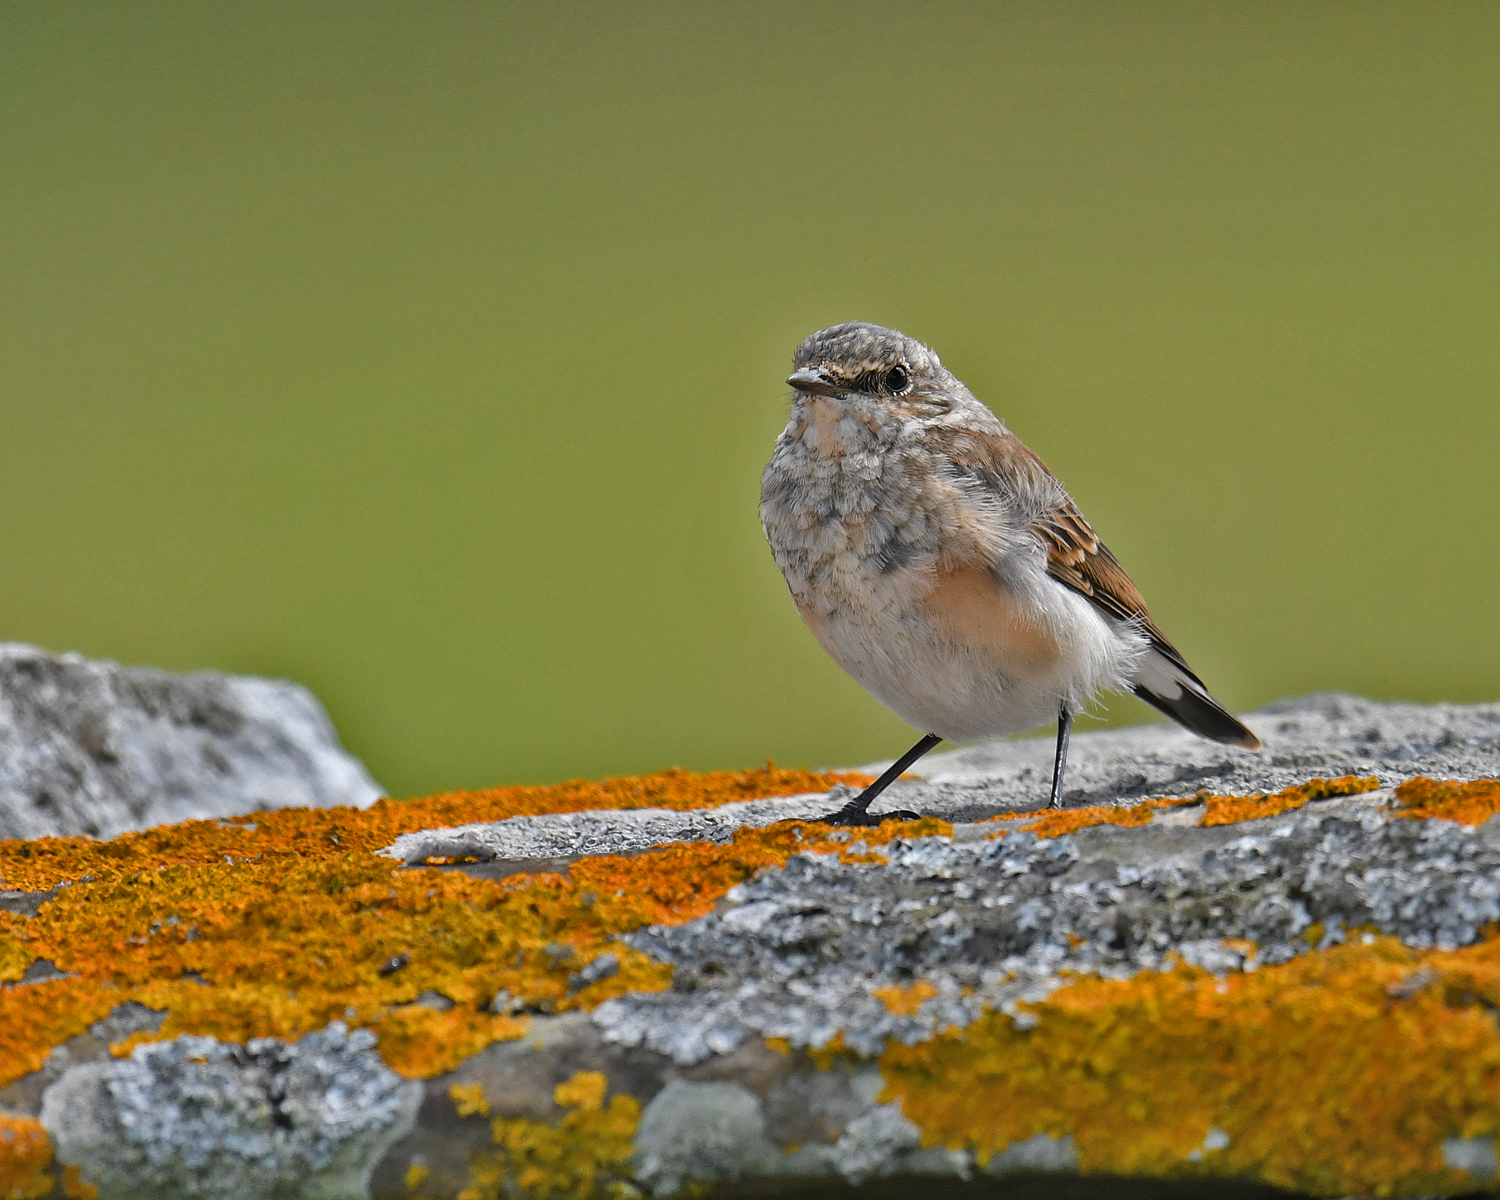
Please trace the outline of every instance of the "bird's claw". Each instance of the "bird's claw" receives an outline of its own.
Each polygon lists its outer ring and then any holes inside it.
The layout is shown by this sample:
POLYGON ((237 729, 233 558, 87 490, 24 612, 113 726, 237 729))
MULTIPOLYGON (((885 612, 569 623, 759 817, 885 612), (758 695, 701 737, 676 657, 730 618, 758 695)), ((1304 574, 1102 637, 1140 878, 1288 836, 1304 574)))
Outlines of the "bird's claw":
POLYGON ((843 827, 876 827, 888 820, 912 821, 920 819, 920 814, 907 810, 898 810, 873 813, 850 806, 849 806, 815 819, 817 823, 843 827))

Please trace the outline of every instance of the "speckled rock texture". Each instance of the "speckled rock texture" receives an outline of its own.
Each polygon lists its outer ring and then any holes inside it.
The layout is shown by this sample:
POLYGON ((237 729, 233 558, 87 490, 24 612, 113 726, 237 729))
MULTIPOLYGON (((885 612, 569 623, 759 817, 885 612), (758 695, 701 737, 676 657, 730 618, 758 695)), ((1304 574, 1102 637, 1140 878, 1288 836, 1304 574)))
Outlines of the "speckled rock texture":
POLYGON ((253 1039, 243 1047, 193 1035, 136 1047, 126 1059, 107 1058, 68 1069, 43 1095, 41 1117, 63 1162, 90 1163, 89 1182, 112 1200, 184 1200, 202 1197, 316 1196, 323 1200, 361 1200, 368 1195, 370 1174, 390 1144, 411 1129, 420 1098, 421 1086, 398 1078, 373 1051, 375 1036, 364 1029, 350 1033, 337 1022, 292 1044, 273 1039, 253 1039))
MULTIPOLYGON (((1077 734, 1072 740, 1066 797, 1068 807, 1132 804, 1151 798, 1191 795, 1203 788, 1224 795, 1276 790, 1317 776, 1374 775, 1389 786, 1414 776, 1469 779, 1490 776, 1500 769, 1500 704, 1424 706, 1376 702, 1340 694, 1322 694, 1275 705, 1244 718, 1266 743, 1262 752, 1250 752, 1209 742, 1166 723, 1077 734)), ((729 841, 736 827, 815 817, 841 805, 849 794, 837 788, 835 794, 750 801, 688 811, 659 809, 566 813, 406 834, 396 841, 389 853, 412 863, 431 856, 474 857, 506 863, 636 851, 668 841, 729 841)), ((1047 798, 1054 746, 1051 737, 992 743, 931 754, 875 802, 875 813, 906 809, 960 823, 1041 806, 1047 798)), ((876 763, 860 769, 877 775, 888 763, 876 763)))
MULTIPOLYGON (((1374 792, 1320 803, 1254 824, 1195 828, 1192 808, 1163 813, 1147 830, 1101 826, 1041 841, 1031 832, 965 842, 938 836, 890 844, 879 864, 843 863, 831 855, 805 855, 730 892, 716 913, 683 925, 648 929, 623 940, 674 966, 672 991, 607 1000, 593 1015, 608 1040, 650 1047, 685 1065, 731 1051, 749 1037, 781 1037, 793 1047, 819 1047, 837 1035, 858 1054, 877 1056, 891 1037, 912 1045, 945 1027, 970 1024, 986 1008, 1016 1014, 1016 1000, 1041 1000, 1075 971, 1120 978, 1170 968, 1173 958, 1217 972, 1251 970, 1344 941, 1349 929, 1379 930, 1414 946, 1452 949, 1476 942, 1484 925, 1500 921, 1500 827, 1465 828, 1451 822, 1394 820, 1386 816, 1390 793, 1374 792), (875 992, 919 978, 937 990, 915 1013, 894 1016, 875 992)), ((969 826, 956 833, 982 839, 985 826, 969 826)))
POLYGON ((343 750, 323 708, 308 690, 288 682, 202 672, 185 675, 49 653, 24 644, 0 644, 0 839, 85 834, 106 839, 128 830, 188 819, 236 815, 265 808, 343 804, 365 806, 384 794, 359 761, 343 750))
MULTIPOLYGON (((1500 787, 1500 705, 1418 707, 1320 695, 1248 717, 1267 747, 1259 756, 1199 742, 1160 726, 1079 736, 1068 803, 1089 813, 1038 814, 1050 739, 937 754, 886 801, 949 820, 833 833, 815 824, 746 831, 829 811, 843 796, 826 793, 686 808, 591 809, 389 835, 376 843, 391 868, 355 891, 379 922, 398 919, 395 880, 432 898, 443 879, 474 888, 466 904, 504 903, 549 924, 526 953, 572 980, 542 1000, 502 991, 459 1000, 411 984, 405 1008, 468 1030, 469 1014, 514 1021, 513 1031, 429 1069, 404 1058, 403 1080, 384 1067, 371 1034, 334 1024, 300 1039, 255 1038, 242 1047, 191 1034, 151 1043, 163 1014, 129 1004, 52 1051, 42 1068, 0 1089, 0 1119, 39 1120, 58 1157, 104 1196, 369 1197, 379 1200, 535 1200, 719 1195, 1077 1197, 1474 1196, 1500 1184, 1500 787), (576 886, 588 912, 647 884, 655 861, 701 872, 704 902, 690 910, 668 907, 589 942, 549 895, 576 886), (1338 776, 1372 776, 1280 795, 1281 789, 1338 776), (736 875, 707 869, 735 854, 753 865, 736 875)), ((430 950, 416 941, 369 974, 398 987, 430 950)), ((458 956, 469 943, 432 928, 430 943, 458 956)), ((38 892, 16 927, 49 901, 38 892)))
MULTIPOLYGON (((799 1185, 815 1194, 893 1186, 928 1190, 942 1181, 977 1195, 1130 1195, 1123 1162, 1085 1172, 1072 1134, 1038 1130, 987 1153, 939 1142, 898 1102, 883 1066, 892 1045, 920 1048, 999 1014, 1019 1035, 1045 1039, 1054 1020, 1044 1003, 1083 976, 1118 981, 1195 971, 1212 988, 1347 944, 1363 949, 1391 937, 1410 947, 1449 950, 1476 945, 1500 918, 1500 817, 1472 828, 1451 821, 1399 819, 1389 788, 1319 801, 1276 817, 1204 828, 1201 805, 1164 809, 1140 829, 1102 825, 1050 839, 1019 831, 995 840, 996 823, 958 825, 952 835, 897 839, 872 860, 854 835, 844 856, 807 853, 732 889, 712 914, 682 924, 651 927, 621 940, 675 967, 670 990, 608 999, 589 1015, 537 1019, 530 1042, 492 1048, 429 1086, 422 1119, 375 1176, 390 1185, 418 1163, 440 1197, 459 1193, 473 1146, 452 1139, 453 1108, 441 1098, 477 1084, 495 1112, 537 1121, 557 1116, 549 1095, 579 1072, 598 1072, 615 1092, 640 1103, 628 1184, 656 1197, 710 1184, 730 1194, 799 1185)), ((1427 1159, 1455 1173, 1449 1189, 1469 1193, 1496 1179, 1493 1133, 1466 1137, 1454 1126, 1424 1149, 1427 1159)), ((1192 1187, 1167 1170, 1153 1195, 1240 1196, 1268 1183, 1264 1174, 1200 1180, 1192 1187)), ((1180 1152, 1181 1169, 1225 1155, 1237 1137, 1203 1114, 1203 1130, 1180 1152)), ((1439 982, 1437 974, 1413 966, 1382 991, 1384 1012, 1439 982)), ((941 1086, 983 1111, 982 1085, 959 1071, 941 1086)), ((1301 1098, 1277 1094, 1256 1101, 1295 1111, 1301 1098)), ((1391 1036, 1375 1015, 1366 1015, 1370 1037, 1391 1036)), ((1325 1066, 1308 1061, 1309 1092, 1325 1066)), ((1358 1005, 1338 1020, 1358 1021, 1358 1005)))
MULTIPOLYGON (((670 990, 607 999, 588 1018, 560 1017, 534 1049, 498 1046, 456 1073, 458 1082, 480 1080, 496 1105, 544 1117, 550 1090, 578 1071, 596 1071, 641 1103, 630 1186, 668 1196, 689 1185, 838 1188, 959 1186, 985 1194, 1129 1194, 1130 1183, 1108 1171, 1083 1175, 1072 1135, 1037 1132, 989 1155, 939 1145, 893 1101, 878 1064, 888 1045, 918 1046, 998 1012, 1023 1032, 1043 1023, 1041 1004, 1080 975, 1116 980, 1191 968, 1221 980, 1387 934, 1414 948, 1473 946, 1500 916, 1500 826, 1392 819, 1390 789, 1330 799, 1273 818, 1200 829, 1201 807, 1165 809, 1143 828, 1101 826, 1046 839, 974 821, 1036 806, 1046 786, 1053 746, 1044 738, 934 754, 882 802, 958 821, 952 835, 893 842, 867 863, 856 832, 846 857, 806 854, 733 889, 710 916, 624 936, 624 942, 675 968, 670 990)), ((1376 775, 1388 786, 1414 776, 1491 777, 1500 766, 1500 705, 1421 707, 1324 694, 1279 705, 1248 718, 1267 745, 1260 755, 1214 745, 1163 725, 1079 735, 1074 744, 1067 804, 1131 805, 1150 798, 1273 791, 1317 776, 1376 775)), ((553 868, 589 854, 635 852, 664 839, 728 841, 735 827, 826 813, 840 798, 820 795, 740 803, 691 812, 570 813, 402 836, 389 852, 411 863, 435 854, 472 858, 471 873, 553 868)), ((1453 1129, 1427 1149, 1469 1192, 1495 1179, 1493 1137, 1461 1138, 1453 1129)), ((419 1161, 455 1190, 467 1178, 434 1129, 421 1124, 383 1170, 419 1161)), ((1238 1195, 1268 1182, 1265 1176, 1174 1182, 1168 1171, 1153 1194, 1238 1195)), ((1184 1167, 1225 1153, 1232 1135, 1207 1122, 1200 1142, 1183 1153, 1184 1167)), ((1417 970, 1392 995, 1430 982, 1417 970)))
MULTIPOLYGON (((1242 717, 1265 744, 1259 753, 1206 741, 1166 722, 1074 735, 1064 795, 1067 806, 1133 803, 1147 798, 1190 795, 1201 789, 1227 795, 1275 791, 1315 776, 1375 775, 1388 786, 1414 776, 1469 779, 1491 776, 1500 768, 1500 704, 1471 705, 1380 703, 1335 692, 1283 701, 1242 717)), ((907 808, 955 819, 970 819, 1006 809, 1030 809, 1045 803, 1052 770, 1053 740, 1045 737, 991 743, 931 754, 913 769, 923 782, 902 782, 882 796, 887 808, 907 808)))

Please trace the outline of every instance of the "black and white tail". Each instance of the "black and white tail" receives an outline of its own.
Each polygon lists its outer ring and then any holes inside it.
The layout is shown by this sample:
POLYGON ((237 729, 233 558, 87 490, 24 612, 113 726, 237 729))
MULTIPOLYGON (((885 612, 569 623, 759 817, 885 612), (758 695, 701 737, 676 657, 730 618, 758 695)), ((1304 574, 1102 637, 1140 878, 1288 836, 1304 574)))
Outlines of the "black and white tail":
POLYGON ((1137 696, 1192 732, 1211 740, 1253 750, 1262 748, 1260 739, 1212 698, 1205 686, 1178 656, 1158 645, 1152 645, 1136 673, 1133 690, 1137 696))

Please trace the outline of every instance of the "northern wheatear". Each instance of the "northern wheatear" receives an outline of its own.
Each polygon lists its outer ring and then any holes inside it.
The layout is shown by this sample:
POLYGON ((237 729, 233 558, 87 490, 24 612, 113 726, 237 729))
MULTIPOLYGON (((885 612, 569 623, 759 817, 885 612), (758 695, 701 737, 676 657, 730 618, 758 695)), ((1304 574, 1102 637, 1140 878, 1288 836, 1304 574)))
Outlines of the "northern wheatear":
POLYGON ((993 738, 1057 719, 1057 742, 1050 805, 1059 808, 1071 720, 1102 690, 1129 690, 1201 737, 1256 750, 1260 740, 1217 702, 1150 618, 1141 594, 1048 468, 920 343, 891 328, 848 322, 810 335, 795 352, 791 416, 762 478, 763 528, 800 614, 819 643, 847 673, 906 721, 929 732, 872 785, 827 820, 841 824, 874 824, 868 805, 891 781, 940 741, 993 738))

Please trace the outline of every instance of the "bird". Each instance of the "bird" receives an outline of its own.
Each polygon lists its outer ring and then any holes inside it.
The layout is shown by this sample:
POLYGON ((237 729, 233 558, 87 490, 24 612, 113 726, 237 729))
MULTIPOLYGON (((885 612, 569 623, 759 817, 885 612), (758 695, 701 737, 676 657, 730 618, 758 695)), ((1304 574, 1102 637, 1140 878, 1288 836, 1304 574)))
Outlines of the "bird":
POLYGON ((894 780, 937 744, 999 737, 1057 720, 1057 737, 1048 807, 1061 808, 1071 723, 1103 691, 1130 691, 1190 731, 1217 742, 1255 750, 1261 740, 1216 700, 1151 618, 1142 595, 1056 477, 924 344, 896 330, 864 322, 847 322, 812 333, 793 354, 791 413, 762 476, 760 516, 775 561, 804 623, 832 659, 880 702, 926 734, 868 787, 824 820, 835 825, 875 825, 869 804, 894 780))

